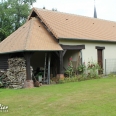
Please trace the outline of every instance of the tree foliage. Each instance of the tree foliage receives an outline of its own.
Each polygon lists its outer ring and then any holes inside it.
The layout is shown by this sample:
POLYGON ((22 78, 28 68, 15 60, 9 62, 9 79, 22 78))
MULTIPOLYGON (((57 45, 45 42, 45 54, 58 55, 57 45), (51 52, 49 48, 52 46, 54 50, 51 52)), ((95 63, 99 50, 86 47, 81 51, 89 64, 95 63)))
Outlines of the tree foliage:
POLYGON ((0 41, 1 41, 7 37, 9 35, 16 30, 22 25, 23 25, 27 18, 29 14, 31 7, 31 5, 35 2, 37 1, 35 0, 0 0, 0 12, 1 10, 0 15, 0 41))

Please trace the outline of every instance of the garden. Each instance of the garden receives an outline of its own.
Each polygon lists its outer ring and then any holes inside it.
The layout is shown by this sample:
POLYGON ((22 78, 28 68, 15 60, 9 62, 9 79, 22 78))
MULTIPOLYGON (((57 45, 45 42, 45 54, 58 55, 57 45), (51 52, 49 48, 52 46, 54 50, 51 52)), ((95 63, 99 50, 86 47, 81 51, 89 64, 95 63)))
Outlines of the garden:
POLYGON ((74 69, 72 62, 72 56, 69 60, 69 63, 67 69, 65 71, 65 75, 64 73, 65 77, 63 80, 59 80, 59 83, 71 82, 80 81, 88 80, 93 79, 102 78, 103 75, 102 74, 103 71, 98 63, 91 61, 90 61, 86 64, 85 62, 81 64, 79 64, 79 66, 74 69))

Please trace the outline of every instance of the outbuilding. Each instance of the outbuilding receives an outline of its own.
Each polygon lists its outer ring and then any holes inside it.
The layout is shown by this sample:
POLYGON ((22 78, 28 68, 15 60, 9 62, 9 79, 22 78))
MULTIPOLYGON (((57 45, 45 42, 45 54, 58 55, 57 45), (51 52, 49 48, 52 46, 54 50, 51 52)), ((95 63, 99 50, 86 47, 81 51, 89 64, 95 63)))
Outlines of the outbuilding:
POLYGON ((98 62, 101 67, 101 68, 105 69, 105 59, 112 59, 116 58, 116 22, 108 21, 100 19, 94 18, 65 13, 60 12, 56 11, 52 11, 44 9, 33 8, 28 19, 26 23, 13 33, 0 43, 0 69, 8 69, 7 60, 10 57, 16 56, 20 56, 25 57, 27 65, 27 78, 28 82, 31 82, 32 80, 30 72, 30 66, 32 66, 34 70, 38 67, 42 68, 42 66, 44 70, 45 66, 45 60, 49 62, 50 61, 51 61, 49 68, 51 67, 51 71, 49 73, 51 72, 54 76, 59 76, 59 78, 63 78, 64 71, 67 67, 68 66, 69 58, 72 57, 72 61, 76 68, 81 63, 85 62, 86 65, 90 60, 97 62, 98 62))

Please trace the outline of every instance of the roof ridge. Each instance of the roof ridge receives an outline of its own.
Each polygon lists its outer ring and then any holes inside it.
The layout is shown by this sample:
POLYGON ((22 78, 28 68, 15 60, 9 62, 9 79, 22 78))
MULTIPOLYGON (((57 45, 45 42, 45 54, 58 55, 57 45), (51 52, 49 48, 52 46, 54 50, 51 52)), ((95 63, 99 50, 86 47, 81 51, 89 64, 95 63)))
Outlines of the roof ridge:
POLYGON ((36 13, 38 16, 46 26, 53 34, 57 39, 58 37, 56 33, 55 33, 53 29, 49 26, 45 19, 36 11, 38 9, 34 8, 33 9, 36 13))
POLYGON ((36 8, 38 7, 34 7, 33 6, 32 11, 35 9, 37 9, 43 11, 47 11, 51 12, 64 14, 76 16, 83 17, 91 19, 96 20, 106 21, 116 23, 116 21, 107 20, 105 19, 95 18, 87 16, 79 15, 71 13, 69 13, 58 11, 54 11, 46 9, 36 8))
POLYGON ((105 40, 103 41, 111 40, 116 41, 115 36, 116 38, 116 32, 115 34, 116 28, 116 22, 109 21, 100 19, 96 19, 91 17, 90 18, 88 17, 76 15, 54 11, 43 9, 33 8, 33 11, 31 15, 30 14, 30 18, 34 16, 35 17, 39 17, 37 18, 41 21, 39 22, 45 24, 47 30, 52 33, 55 37, 57 39, 62 39, 59 37, 66 38, 78 38, 82 39, 86 38, 94 40, 105 40))
POLYGON ((32 29, 33 17, 30 21, 29 19, 30 23, 29 28, 27 35, 27 37, 25 39, 24 50, 26 50, 27 44, 28 39, 29 41, 28 37, 29 38, 31 27, 32 29))

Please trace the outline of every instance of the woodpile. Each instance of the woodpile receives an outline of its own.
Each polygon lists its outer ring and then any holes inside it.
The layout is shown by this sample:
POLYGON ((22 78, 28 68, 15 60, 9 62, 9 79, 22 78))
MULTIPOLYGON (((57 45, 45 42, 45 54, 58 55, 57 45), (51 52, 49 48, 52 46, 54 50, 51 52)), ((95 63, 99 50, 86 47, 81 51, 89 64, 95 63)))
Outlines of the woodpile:
POLYGON ((0 74, 0 79, 3 85, 6 87, 18 89, 19 88, 24 88, 26 77, 26 62, 24 58, 12 58, 8 59, 9 70, 8 68, 6 72, 1 71, 0 74))
POLYGON ((8 87, 9 83, 10 85, 10 80, 8 78, 6 74, 6 71, 0 70, 0 87, 8 87))

